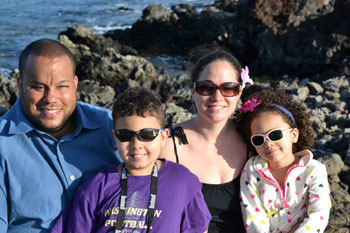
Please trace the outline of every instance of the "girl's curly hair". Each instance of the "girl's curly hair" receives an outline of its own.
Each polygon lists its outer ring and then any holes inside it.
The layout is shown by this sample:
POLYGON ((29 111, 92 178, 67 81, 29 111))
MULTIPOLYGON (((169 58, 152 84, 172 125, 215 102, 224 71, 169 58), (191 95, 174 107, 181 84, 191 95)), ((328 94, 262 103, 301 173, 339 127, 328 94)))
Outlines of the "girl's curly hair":
POLYGON ((237 126, 237 130, 249 146, 249 150, 255 154, 257 154, 255 148, 251 145, 250 141, 251 133, 251 124, 253 120, 261 113, 266 112, 276 113, 282 116, 285 122, 293 128, 297 128, 299 131, 299 135, 298 142, 293 145, 293 153, 303 150, 308 149, 312 147, 314 142, 315 134, 312 128, 312 125, 309 119, 309 114, 305 112, 306 108, 302 104, 296 101, 289 95, 284 91, 280 89, 274 89, 276 90, 269 89, 271 90, 263 90, 250 94, 245 100, 250 100, 256 97, 262 101, 262 103, 256 107, 255 107, 253 112, 244 112, 240 113, 239 120, 237 126), (282 106, 291 112, 295 120, 295 124, 293 121, 287 114, 277 107, 270 105, 275 104, 282 106))

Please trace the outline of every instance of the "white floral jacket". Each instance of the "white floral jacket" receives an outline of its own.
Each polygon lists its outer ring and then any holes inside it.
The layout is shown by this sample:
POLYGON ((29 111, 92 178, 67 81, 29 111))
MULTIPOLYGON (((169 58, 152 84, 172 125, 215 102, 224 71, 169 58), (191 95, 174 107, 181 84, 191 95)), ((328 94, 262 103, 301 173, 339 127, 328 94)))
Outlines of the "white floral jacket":
POLYGON ((290 168, 284 181, 284 190, 273 177, 269 170, 267 161, 257 156, 250 158, 243 169, 241 176, 241 207, 244 221, 247 232, 261 233, 276 232, 288 232, 295 223, 302 221, 295 233, 308 232, 314 232, 319 233, 323 232, 327 225, 331 206, 330 191, 327 176, 327 172, 325 166, 318 161, 313 159, 313 155, 308 149, 294 154, 300 157, 299 162, 290 168))

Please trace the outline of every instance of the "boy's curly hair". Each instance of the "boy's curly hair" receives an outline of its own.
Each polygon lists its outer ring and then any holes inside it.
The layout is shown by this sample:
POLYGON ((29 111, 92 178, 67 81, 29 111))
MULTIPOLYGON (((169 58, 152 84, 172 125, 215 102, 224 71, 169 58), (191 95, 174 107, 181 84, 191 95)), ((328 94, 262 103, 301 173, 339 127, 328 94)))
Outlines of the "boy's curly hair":
POLYGON ((267 112, 276 113, 282 116, 285 122, 289 124, 293 128, 297 128, 299 131, 299 135, 298 142, 293 145, 293 153, 297 152, 302 150, 309 149, 313 146, 315 135, 311 123, 309 119, 309 114, 307 114, 303 105, 293 100, 293 98, 284 91, 280 89, 274 89, 276 90, 269 89, 271 90, 263 90, 250 94, 245 100, 251 99, 256 97, 262 101, 262 103, 256 107, 253 112, 248 111, 248 112, 241 113, 237 126, 237 130, 242 136, 249 146, 249 150, 255 154, 257 154, 255 148, 251 145, 250 141, 251 133, 251 124, 254 118, 256 118, 260 113, 267 112), (292 120, 287 114, 278 108, 270 105, 271 104, 276 104, 281 106, 285 108, 291 112, 295 120, 295 124, 292 120))
POLYGON ((118 95, 114 103, 112 114, 114 125, 118 117, 131 116, 135 115, 143 117, 151 116, 156 117, 159 121, 162 128, 164 127, 164 107, 158 96, 154 94, 150 91, 142 87, 136 87, 132 88, 129 88, 124 91, 118 95))

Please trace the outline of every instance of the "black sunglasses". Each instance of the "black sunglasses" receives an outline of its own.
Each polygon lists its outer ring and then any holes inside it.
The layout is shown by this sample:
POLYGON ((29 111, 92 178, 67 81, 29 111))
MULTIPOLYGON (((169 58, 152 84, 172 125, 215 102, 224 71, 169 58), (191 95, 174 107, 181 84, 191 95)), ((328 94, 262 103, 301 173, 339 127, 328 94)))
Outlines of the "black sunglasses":
POLYGON ((226 82, 219 85, 217 85, 211 81, 207 80, 203 81, 199 81, 194 84, 194 90, 199 94, 203 96, 209 96, 213 95, 216 91, 218 89, 219 89, 221 94, 225 97, 232 97, 238 95, 240 91, 241 87, 241 85, 237 83, 231 82, 226 82))
POLYGON ((123 129, 115 130, 115 134, 119 141, 124 142, 131 141, 134 135, 136 135, 139 140, 142 141, 151 141, 155 139, 159 134, 160 133, 164 131, 164 129, 145 128, 138 131, 134 131, 127 129, 123 129))
POLYGON ((273 129, 265 134, 266 135, 260 134, 256 134, 252 136, 251 137, 251 142, 254 147, 260 147, 264 145, 266 140, 267 139, 272 142, 277 142, 283 139, 285 133, 290 131, 293 129, 291 128, 289 129, 284 130, 278 129, 273 129))

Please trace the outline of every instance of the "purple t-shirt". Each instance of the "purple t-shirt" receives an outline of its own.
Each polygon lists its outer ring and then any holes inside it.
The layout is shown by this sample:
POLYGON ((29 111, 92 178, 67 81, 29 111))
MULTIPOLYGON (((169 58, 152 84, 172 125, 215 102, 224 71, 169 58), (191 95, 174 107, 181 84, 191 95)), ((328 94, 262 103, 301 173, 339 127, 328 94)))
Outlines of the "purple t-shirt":
MULTIPOLYGON (((181 165, 171 162, 165 160, 163 167, 159 171, 159 175, 157 196, 155 210, 155 215, 152 226, 151 232, 160 233, 177 233, 181 232, 186 233, 202 233, 207 230, 211 217, 203 197, 201 190, 201 185, 197 177, 191 173, 188 169, 181 165)), ((51 232, 54 233, 62 232, 69 233, 83 233, 94 232, 101 233, 114 232, 119 209, 120 194, 121 190, 120 185, 120 175, 115 166, 104 170, 91 179, 80 187, 77 193, 67 208, 57 221, 51 232)), ((128 175, 128 194, 123 233, 146 233, 145 217, 147 212, 149 201, 151 176, 134 176, 128 175)))

